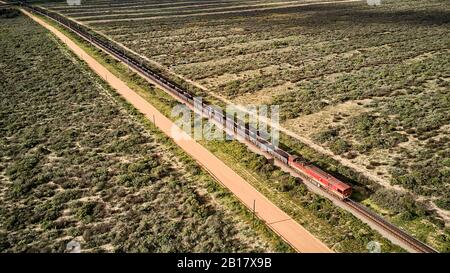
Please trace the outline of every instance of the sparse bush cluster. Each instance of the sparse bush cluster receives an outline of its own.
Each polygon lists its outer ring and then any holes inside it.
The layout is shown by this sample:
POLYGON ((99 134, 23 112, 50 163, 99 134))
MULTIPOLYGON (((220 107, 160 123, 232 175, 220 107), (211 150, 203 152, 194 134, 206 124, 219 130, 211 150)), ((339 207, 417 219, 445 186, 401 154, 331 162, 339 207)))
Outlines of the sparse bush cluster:
MULTIPOLYGON (((422 195, 444 197, 448 192, 445 182, 450 180, 450 169, 447 163, 450 153, 450 139, 444 128, 450 123, 450 97, 446 91, 447 81, 442 81, 435 90, 427 90, 422 87, 409 87, 404 94, 398 94, 394 100, 387 98, 380 99, 370 105, 371 110, 350 118, 344 125, 333 126, 314 135, 315 140, 326 145, 336 154, 350 154, 354 157, 358 154, 370 155, 379 150, 387 150, 391 152, 396 152, 401 156, 393 157, 393 163, 389 163, 390 174, 393 182, 422 195), (411 145, 416 145, 417 141, 422 144, 415 148, 405 148, 411 145), (402 142, 406 147, 398 147, 402 142)), ((375 164, 371 161, 367 168, 374 169, 381 164, 375 164)))
POLYGON ((386 208, 395 213, 403 213, 409 217, 420 216, 425 215, 425 208, 421 207, 419 208, 411 195, 403 193, 395 192, 397 191, 383 189, 378 191, 370 197, 372 200, 386 208))
POLYGON ((68 241, 74 239, 80 242, 83 251, 106 252, 210 252, 271 251, 269 244, 256 234, 250 224, 229 211, 220 196, 216 196, 213 203, 209 188, 214 182, 156 129, 142 126, 134 116, 124 110, 125 103, 84 65, 53 39, 46 30, 25 16, 0 20, 0 38, 2 42, 0 84, 0 183, 2 187, 0 215, 0 252, 64 252, 68 241))
POLYGON ((16 9, 9 8, 7 9, 1 8, 0 11, 0 18, 14 18, 19 16, 20 14, 20 12, 16 9))

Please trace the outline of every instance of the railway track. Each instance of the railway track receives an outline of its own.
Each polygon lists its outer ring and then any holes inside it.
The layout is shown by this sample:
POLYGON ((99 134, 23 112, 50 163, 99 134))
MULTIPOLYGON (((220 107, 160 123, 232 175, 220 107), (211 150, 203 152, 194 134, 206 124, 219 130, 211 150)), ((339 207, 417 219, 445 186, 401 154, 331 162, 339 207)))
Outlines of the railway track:
POLYGON ((387 221, 364 206, 350 199, 345 200, 345 202, 348 206, 362 214, 393 235, 407 244, 418 252, 423 253, 439 253, 437 251, 419 240, 418 240, 397 227, 387 221))
MULTIPOLYGON (((19 4, 36 13, 46 17, 55 21, 61 25, 75 33, 86 41, 99 47, 108 52, 115 57, 141 73, 151 80, 157 83, 175 95, 193 99, 193 96, 181 88, 145 66, 142 62, 132 57, 125 54, 125 49, 113 45, 91 34, 82 26, 75 22, 55 13, 53 13, 41 8, 28 5, 24 3, 19 4)), ((362 205, 347 198, 344 203, 380 227, 418 252, 423 253, 437 253, 437 251, 429 246, 413 237, 392 224, 362 205)), ((305 175, 300 175, 303 177, 310 183, 315 184, 310 178, 305 175)))

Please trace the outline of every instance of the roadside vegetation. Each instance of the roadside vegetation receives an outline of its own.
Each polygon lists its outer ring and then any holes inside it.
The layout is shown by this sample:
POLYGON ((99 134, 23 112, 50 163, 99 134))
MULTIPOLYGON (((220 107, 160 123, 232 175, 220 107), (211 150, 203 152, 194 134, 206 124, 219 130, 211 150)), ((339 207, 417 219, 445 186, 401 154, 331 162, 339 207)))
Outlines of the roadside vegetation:
POLYGON ((43 28, 27 17, 20 15, 0 18, 0 33, 1 46, 0 71, 0 110, 0 197, 2 204, 0 211, 0 252, 63 252, 71 240, 80 242, 82 251, 105 252, 233 252, 290 251, 289 247, 257 220, 253 221, 250 213, 228 192, 220 186, 193 161, 122 99, 43 28))
MULTIPOLYGON (((80 21, 120 43, 162 65, 164 74, 176 73, 203 85, 215 94, 240 103, 258 104, 264 96, 264 103, 281 105, 283 122, 286 127, 308 138, 361 168, 354 170, 342 166, 339 161, 317 153, 299 141, 283 136, 282 144, 353 185, 355 189, 354 197, 379 212, 391 205, 375 195, 381 188, 363 174, 370 173, 405 190, 388 190, 414 200, 413 205, 403 204, 408 212, 387 213, 386 217, 442 251, 448 251, 449 194, 447 186, 449 179, 448 153, 449 119, 449 90, 448 86, 449 64, 448 6, 441 0, 423 2, 414 0, 384 1, 382 6, 374 8, 362 3, 285 8, 255 12, 242 10, 227 14, 220 14, 210 10, 208 15, 198 15, 205 7, 198 7, 188 16, 179 16, 182 4, 164 3, 164 7, 151 7, 154 3, 150 0, 140 4, 141 8, 129 8, 135 1, 125 2, 119 6, 92 2, 85 7, 74 9, 53 4, 47 7, 80 21), (159 16, 164 13, 164 18, 135 21, 113 21, 119 19, 159 16), (111 13, 107 22, 96 22, 104 12, 111 13), (350 111, 345 108, 348 102, 355 106, 350 111), (406 218, 403 214, 415 215, 406 218)), ((204 96, 208 93, 191 86, 187 89, 204 96)), ((217 7, 232 6, 237 3, 218 3, 217 7)), ((254 4, 254 1, 239 1, 241 5, 254 4)))

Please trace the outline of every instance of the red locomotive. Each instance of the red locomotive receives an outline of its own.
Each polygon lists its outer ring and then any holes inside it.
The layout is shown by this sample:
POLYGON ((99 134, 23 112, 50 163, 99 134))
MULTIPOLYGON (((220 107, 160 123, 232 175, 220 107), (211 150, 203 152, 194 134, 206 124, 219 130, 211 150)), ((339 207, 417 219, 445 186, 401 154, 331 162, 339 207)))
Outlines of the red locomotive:
POLYGON ((288 164, 293 168, 299 172, 309 177, 311 181, 317 183, 317 186, 322 187, 328 191, 342 199, 348 198, 351 194, 352 190, 351 186, 348 185, 313 165, 307 163, 300 160, 296 157, 290 155, 288 164))

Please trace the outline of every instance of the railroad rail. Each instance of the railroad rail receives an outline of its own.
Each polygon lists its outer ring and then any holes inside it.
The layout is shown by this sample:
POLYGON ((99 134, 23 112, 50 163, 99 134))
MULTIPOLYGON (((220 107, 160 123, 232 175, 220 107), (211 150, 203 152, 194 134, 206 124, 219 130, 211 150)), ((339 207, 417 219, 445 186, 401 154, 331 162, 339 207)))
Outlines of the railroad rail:
POLYGON ((411 247, 417 251, 423 253, 437 253, 439 252, 419 240, 408 234, 394 225, 384 219, 367 208, 360 204, 350 199, 345 200, 346 204, 366 217, 370 219, 384 229, 388 231, 397 238, 403 241, 411 247))
MULTIPOLYGON (((142 62, 133 57, 126 54, 126 50, 101 39, 89 33, 87 29, 76 22, 58 14, 44 9, 21 2, 18 4, 32 11, 55 21, 66 28, 70 30, 88 42, 101 48, 139 72, 152 81, 163 87, 177 97, 181 98, 189 104, 193 104, 194 99, 192 95, 179 86, 153 71, 142 62)), ((360 204, 348 199, 343 201, 350 207, 364 216, 371 221, 375 223, 382 228, 417 251, 425 253, 436 253, 437 251, 398 228, 370 210, 360 204)), ((316 182, 303 173, 299 174, 310 183, 315 184, 316 182)), ((265 152, 268 151, 256 143, 252 143, 265 152)), ((289 166, 282 159, 278 158, 277 159, 289 166)), ((202 106, 209 107, 208 105, 202 103, 202 106)), ((286 152, 280 150, 281 154, 286 152)))

